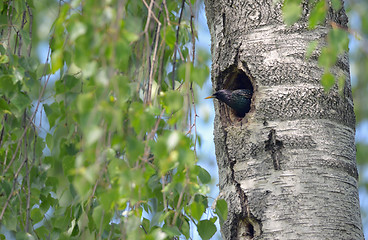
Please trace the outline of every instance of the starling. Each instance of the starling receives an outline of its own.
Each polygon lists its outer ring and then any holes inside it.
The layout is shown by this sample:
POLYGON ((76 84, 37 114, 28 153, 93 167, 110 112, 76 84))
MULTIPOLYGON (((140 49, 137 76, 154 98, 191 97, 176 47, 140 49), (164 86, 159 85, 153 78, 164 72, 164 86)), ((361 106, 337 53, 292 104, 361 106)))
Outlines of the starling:
POLYGON ((248 113, 250 109, 251 99, 253 91, 249 89, 238 89, 234 90, 224 89, 216 92, 212 95, 204 99, 206 99, 215 98, 222 102, 223 102, 233 109, 238 117, 244 117, 246 113, 248 113))

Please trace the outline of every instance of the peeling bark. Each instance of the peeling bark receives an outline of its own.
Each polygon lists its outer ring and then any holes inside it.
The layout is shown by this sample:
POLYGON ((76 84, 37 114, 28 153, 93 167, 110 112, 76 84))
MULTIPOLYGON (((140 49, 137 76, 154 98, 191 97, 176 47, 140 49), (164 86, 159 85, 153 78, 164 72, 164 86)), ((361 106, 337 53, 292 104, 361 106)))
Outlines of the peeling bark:
MULTIPOLYGON (((335 85, 329 93, 325 93, 320 83, 320 78, 324 71, 318 67, 318 50, 308 61, 304 57, 309 41, 325 39, 329 26, 325 24, 311 31, 307 30, 307 17, 309 10, 305 5, 302 19, 291 27, 287 27, 283 24, 281 16, 281 4, 268 0, 257 1, 245 0, 205 0, 207 18, 211 36, 212 68, 212 80, 214 90, 247 88, 253 90, 251 109, 244 118, 238 119, 231 110, 224 104, 214 101, 216 114, 214 131, 217 162, 218 161, 220 194, 227 202, 229 207, 229 217, 222 227, 223 239, 363 239, 358 192, 358 176, 355 159, 354 137, 355 133, 355 122, 349 74, 349 64, 347 54, 339 58, 337 65, 332 69, 333 73, 343 73, 347 78, 342 96, 335 85)), ((327 19, 346 27, 347 18, 343 10, 335 12, 330 8, 327 19)))

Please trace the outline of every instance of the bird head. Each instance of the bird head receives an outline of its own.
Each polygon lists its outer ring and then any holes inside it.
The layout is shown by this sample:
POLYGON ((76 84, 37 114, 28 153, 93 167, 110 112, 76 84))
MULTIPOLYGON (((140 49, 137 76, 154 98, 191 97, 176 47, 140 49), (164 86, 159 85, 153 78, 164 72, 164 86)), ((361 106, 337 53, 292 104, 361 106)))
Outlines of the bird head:
POLYGON ((205 98, 206 99, 216 98, 217 99, 221 101, 226 102, 225 98, 226 99, 229 99, 231 95, 232 91, 232 90, 227 89, 223 89, 221 90, 220 90, 216 92, 210 96, 205 98))

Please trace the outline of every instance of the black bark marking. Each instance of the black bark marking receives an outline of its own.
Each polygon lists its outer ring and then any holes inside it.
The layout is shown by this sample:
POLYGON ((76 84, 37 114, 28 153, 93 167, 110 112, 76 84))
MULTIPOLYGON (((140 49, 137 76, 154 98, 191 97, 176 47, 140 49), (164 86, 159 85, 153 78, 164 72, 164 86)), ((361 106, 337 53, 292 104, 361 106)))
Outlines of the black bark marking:
POLYGON ((222 14, 222 20, 223 26, 222 31, 223 29, 223 34, 226 35, 226 25, 225 27, 226 23, 226 16, 224 11, 222 14))
POLYGON ((281 170, 280 165, 280 159, 282 155, 281 150, 283 147, 283 142, 276 139, 276 130, 272 128, 268 136, 268 140, 265 141, 265 150, 271 152, 271 156, 273 163, 274 169, 277 170, 281 170))

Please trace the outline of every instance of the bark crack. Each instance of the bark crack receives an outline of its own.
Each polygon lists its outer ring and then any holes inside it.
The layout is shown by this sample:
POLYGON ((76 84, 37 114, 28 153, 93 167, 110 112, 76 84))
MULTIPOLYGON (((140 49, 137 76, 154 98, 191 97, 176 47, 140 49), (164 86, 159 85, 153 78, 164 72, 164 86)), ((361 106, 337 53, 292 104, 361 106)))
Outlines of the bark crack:
POLYGON ((269 134, 268 136, 268 140, 265 141, 265 150, 271 152, 271 158, 273 162, 273 166, 275 170, 281 170, 280 164, 280 160, 282 156, 281 150, 283 147, 283 142, 279 140, 276 139, 276 131, 275 129, 271 129, 269 134))
POLYGON ((261 221, 256 218, 250 211, 249 206, 248 198, 246 194, 241 187, 241 185, 235 178, 235 173, 234 166, 237 161, 231 158, 228 149, 227 144, 227 132, 223 127, 224 134, 225 152, 229 161, 229 165, 231 173, 230 176, 230 181, 235 187, 236 193, 238 200, 236 203, 240 204, 241 212, 236 212, 228 213, 235 215, 232 217, 228 217, 228 222, 230 219, 230 237, 227 239, 235 240, 239 239, 250 240, 254 239, 256 237, 261 235, 261 225, 262 227, 261 221))

